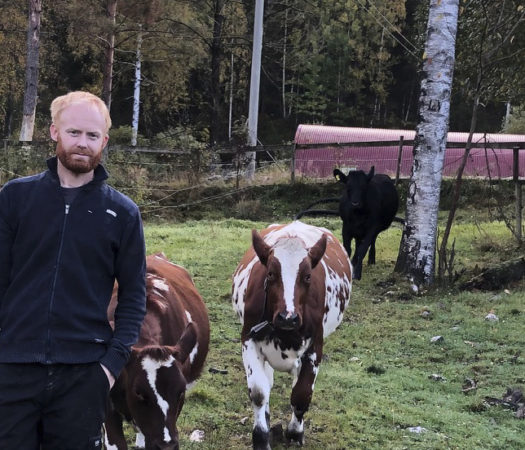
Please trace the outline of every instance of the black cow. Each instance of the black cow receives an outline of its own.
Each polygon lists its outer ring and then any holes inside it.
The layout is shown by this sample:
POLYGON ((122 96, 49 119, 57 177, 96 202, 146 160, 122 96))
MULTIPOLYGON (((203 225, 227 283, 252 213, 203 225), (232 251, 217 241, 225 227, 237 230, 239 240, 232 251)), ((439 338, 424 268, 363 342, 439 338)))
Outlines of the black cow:
POLYGON ((363 258, 370 247, 369 253, 368 264, 375 264, 375 242, 379 233, 387 229, 394 219, 402 221, 403 220, 395 218, 399 203, 398 193, 392 180, 386 174, 374 174, 374 165, 367 174, 361 170, 351 171, 346 175, 336 168, 333 173, 335 178, 346 185, 342 194, 339 205, 339 214, 343 222, 342 232, 343 244, 350 258, 351 256, 351 242, 354 238, 356 242, 356 251, 351 261, 354 269, 353 277, 357 279, 361 278, 363 258))

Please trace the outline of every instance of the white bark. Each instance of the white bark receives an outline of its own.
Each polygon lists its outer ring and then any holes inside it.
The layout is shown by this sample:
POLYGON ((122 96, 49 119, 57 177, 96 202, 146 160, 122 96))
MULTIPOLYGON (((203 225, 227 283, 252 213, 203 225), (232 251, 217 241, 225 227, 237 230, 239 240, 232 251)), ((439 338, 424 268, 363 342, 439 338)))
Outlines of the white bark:
MULTIPOLYGON (((263 26, 264 0, 256 0, 255 10, 254 25, 251 73, 249 107, 248 124, 248 147, 255 147, 257 144, 257 134, 258 120, 259 98, 260 76, 263 35, 263 26)), ((247 165, 246 176, 247 180, 253 180, 255 173, 256 155, 255 151, 248 151, 245 155, 247 165)))
POLYGON ((134 99, 133 106, 132 131, 131 145, 136 147, 137 143, 138 127, 139 122, 140 104, 141 75, 141 57, 142 35, 142 31, 139 31, 137 38, 136 60, 135 67, 134 99))
POLYGON ((108 0, 106 8, 106 12, 112 26, 111 30, 108 35, 105 53, 105 59, 103 81, 102 98, 106 104, 109 110, 111 110, 112 88, 115 45, 115 32, 116 18, 117 0, 108 0))
MULTIPOLYGON (((230 142, 232 138, 232 128, 233 106, 233 94, 234 72, 234 54, 232 49, 231 55, 230 65, 230 69, 229 104, 229 108, 228 131, 228 138, 230 142)), ((233 50, 233 37, 232 39, 232 48, 233 50)))
POLYGON ((403 271, 410 275, 416 286, 433 283, 434 278, 438 209, 443 165, 449 121, 450 103, 455 57, 455 42, 456 38, 459 0, 430 0, 426 47, 423 62, 423 76, 419 101, 419 122, 417 126, 414 148, 414 159, 411 178, 409 184, 406 209, 406 224, 402 239, 396 270, 403 271))

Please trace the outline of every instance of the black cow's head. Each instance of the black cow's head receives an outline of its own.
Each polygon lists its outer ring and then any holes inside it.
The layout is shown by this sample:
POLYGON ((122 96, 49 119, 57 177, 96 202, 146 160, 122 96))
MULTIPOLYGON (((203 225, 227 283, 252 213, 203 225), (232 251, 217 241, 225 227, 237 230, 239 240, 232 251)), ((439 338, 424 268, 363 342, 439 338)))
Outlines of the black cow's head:
POLYGON ((348 203, 346 206, 354 210, 359 210, 364 208, 366 204, 366 198, 367 188, 374 175, 375 169, 373 165, 368 174, 367 174, 361 170, 351 171, 346 175, 338 169, 334 169, 333 173, 335 178, 346 186, 344 196, 348 203))
POLYGON ((146 450, 179 450, 178 432, 176 422, 184 403, 187 384, 183 371, 183 367, 195 346, 197 338, 195 326, 190 321, 176 346, 151 346, 132 351, 131 357, 126 367, 124 376, 127 405, 133 420, 144 436, 146 450))
POLYGON ((266 268, 265 288, 266 292, 266 309, 272 314, 272 322, 275 328, 284 331, 296 330, 302 327, 304 307, 308 299, 308 294, 312 280, 312 272, 326 252, 327 238, 325 234, 308 250, 301 238, 297 237, 280 238, 271 248, 256 231, 252 230, 252 241, 254 249, 261 262, 266 268))

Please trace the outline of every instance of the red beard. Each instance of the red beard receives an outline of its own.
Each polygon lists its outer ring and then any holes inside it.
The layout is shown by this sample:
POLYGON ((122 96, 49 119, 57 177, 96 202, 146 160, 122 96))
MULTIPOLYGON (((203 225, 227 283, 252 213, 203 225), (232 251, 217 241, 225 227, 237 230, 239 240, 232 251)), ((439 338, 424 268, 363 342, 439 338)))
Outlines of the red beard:
POLYGON ((60 138, 57 139, 56 153, 57 157, 65 168, 74 173, 80 174, 89 172, 95 169, 99 164, 102 157, 102 150, 95 154, 89 154, 92 153, 88 150, 79 153, 86 155, 89 159, 83 160, 74 159, 74 155, 72 153, 65 150, 61 143, 60 138))

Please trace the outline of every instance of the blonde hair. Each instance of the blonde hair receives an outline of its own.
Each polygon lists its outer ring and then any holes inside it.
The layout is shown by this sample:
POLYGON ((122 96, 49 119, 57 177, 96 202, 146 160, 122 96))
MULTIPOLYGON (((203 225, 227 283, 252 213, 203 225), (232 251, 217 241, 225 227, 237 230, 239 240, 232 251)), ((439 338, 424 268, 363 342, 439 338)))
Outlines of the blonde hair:
POLYGON ((74 91, 55 98, 52 102, 50 108, 52 122, 56 126, 62 112, 66 108, 71 105, 76 104, 88 103, 96 107, 103 117, 106 125, 106 133, 108 132, 111 126, 111 120, 109 111, 105 103, 100 98, 95 95, 85 91, 74 91))

